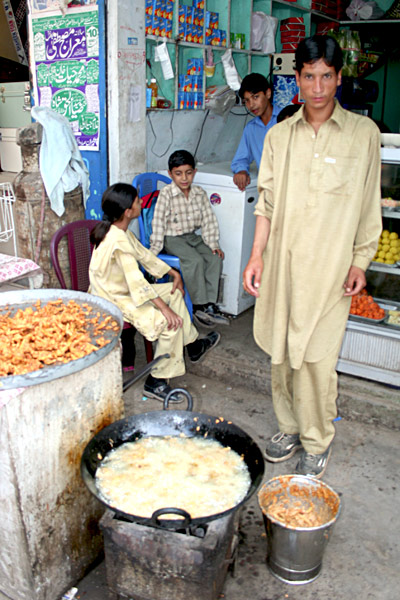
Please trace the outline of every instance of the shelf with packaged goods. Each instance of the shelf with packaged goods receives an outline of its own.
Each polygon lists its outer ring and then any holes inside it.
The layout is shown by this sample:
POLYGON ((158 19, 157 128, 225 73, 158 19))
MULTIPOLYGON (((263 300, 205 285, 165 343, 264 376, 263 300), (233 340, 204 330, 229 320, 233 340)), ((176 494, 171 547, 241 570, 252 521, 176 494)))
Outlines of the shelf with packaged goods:
POLYGON ((287 9, 300 11, 301 12, 308 12, 308 14, 311 10, 311 1, 309 0, 303 0, 303 2, 292 2, 285 0, 271 0, 271 4, 274 5, 279 5, 287 9))
MULTIPOLYGON (((400 345, 400 328, 384 322, 376 323, 359 322, 350 318, 347 322, 346 329, 336 368, 337 371, 363 378, 396 386, 400 385, 399 355, 400 345)), ((396 306, 396 310, 400 309, 400 304, 392 301, 382 300, 378 297, 373 298, 380 304, 396 306)))
MULTIPOLYGON (((400 224, 397 222, 400 218, 400 211, 383 207, 381 210, 383 219, 383 229, 386 229, 391 232, 395 232, 400 238, 400 224), (392 220, 395 220, 393 224, 392 220)), ((374 271, 384 273, 395 276, 400 276, 400 260, 397 265, 396 263, 392 265, 372 261, 367 269, 370 271, 374 271)))
MULTIPOLYGON (((293 33, 288 31, 284 32, 280 31, 280 23, 288 18, 300 20, 299 27, 304 27, 303 32, 303 36, 308 37, 311 31, 311 0, 302 0, 302 2, 288 2, 284 0, 272 0, 271 3, 270 15, 278 19, 278 28, 275 42, 276 44, 276 52, 277 54, 294 52, 298 42, 293 42, 290 40, 283 40, 284 34, 293 33), (294 46, 292 50, 283 48, 286 41, 288 45, 294 46)), ((292 28, 297 26, 297 23, 292 23, 286 27, 292 28)), ((302 32, 295 31, 293 34, 300 37, 302 32)))
POLYGON ((388 266, 382 263, 383 264, 375 263, 371 263, 368 268, 368 270, 373 271, 385 273, 396 276, 400 276, 400 267, 399 265, 395 266, 388 266))
POLYGON ((400 219, 400 211, 387 208, 382 208, 382 216, 386 218, 395 219, 400 219))
MULTIPOLYGON (((305 24, 305 35, 311 35, 311 23, 313 18, 320 19, 335 20, 330 17, 311 9, 311 0, 298 0, 294 3, 287 0, 204 0, 203 43, 194 43, 181 38, 183 28, 179 29, 179 22, 182 17, 181 8, 186 7, 193 7, 193 0, 175 0, 174 7, 171 38, 160 37, 150 34, 146 34, 146 56, 152 52, 152 45, 165 41, 169 52, 174 71, 174 79, 167 81, 163 81, 161 69, 154 64, 154 59, 151 59, 152 67, 152 74, 147 66, 147 76, 148 80, 152 75, 156 77, 160 92, 172 103, 172 108, 178 108, 178 89, 179 75, 185 73, 185 60, 191 56, 201 57, 206 64, 207 49, 211 48, 216 66, 214 75, 210 77, 203 76, 203 94, 207 88, 226 84, 221 61, 222 54, 229 48, 232 52, 232 56, 240 78, 251 72, 260 72, 267 76, 270 71, 271 54, 267 54, 251 49, 251 13, 258 11, 275 17, 279 20, 295 16, 302 16, 305 24), (206 35, 206 11, 214 14, 219 32, 226 32, 226 46, 205 43, 206 35)), ((278 34, 275 48, 277 53, 282 51, 278 34)))
POLYGON ((400 19, 385 19, 383 20, 363 20, 355 21, 347 20, 339 21, 339 24, 344 26, 359 27, 357 26, 372 25, 381 24, 383 25, 398 24, 400 23, 400 19))
MULTIPOLYGON (((382 253, 375 255, 374 260, 370 265, 368 270, 387 274, 397 277, 393 280, 395 287, 400 286, 397 282, 397 278, 400 274, 400 207, 396 205, 400 199, 400 148, 393 148, 381 147, 381 191, 382 205, 381 209, 382 219, 382 233, 377 251, 382 253), (389 260, 395 260, 394 264, 379 262, 381 260, 389 260), (388 244, 388 248, 384 246, 388 244)), ((384 136, 382 136, 382 143, 384 143, 384 136)))

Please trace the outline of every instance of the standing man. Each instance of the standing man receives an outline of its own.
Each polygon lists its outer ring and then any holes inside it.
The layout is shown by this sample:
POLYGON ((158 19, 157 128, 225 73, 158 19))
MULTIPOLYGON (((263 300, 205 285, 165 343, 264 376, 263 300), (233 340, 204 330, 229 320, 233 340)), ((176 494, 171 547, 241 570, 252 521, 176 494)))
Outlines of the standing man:
POLYGON ((272 89, 268 81, 263 75, 256 73, 252 73, 243 78, 239 91, 239 95, 247 110, 253 114, 256 118, 252 119, 245 127, 237 150, 231 164, 231 169, 234 174, 233 181, 242 192, 250 182, 249 168, 254 159, 259 169, 265 136, 268 130, 277 123, 277 117, 279 110, 274 108, 271 102, 272 89))
POLYGON ((301 41, 296 52, 296 80, 306 103, 296 114, 271 129, 266 136, 258 180, 259 199, 255 211, 257 218, 252 253, 243 275, 244 290, 256 297, 254 332, 256 342, 270 356, 273 404, 280 431, 269 441, 265 454, 268 461, 277 462, 287 460, 302 448, 295 472, 321 477, 326 469, 335 432, 333 421, 336 416, 337 376, 335 369, 346 325, 351 300, 366 284, 365 272, 376 250, 381 228, 380 193, 380 132, 372 120, 343 109, 335 99, 336 87, 341 84, 342 51, 332 37, 316 35, 301 41))

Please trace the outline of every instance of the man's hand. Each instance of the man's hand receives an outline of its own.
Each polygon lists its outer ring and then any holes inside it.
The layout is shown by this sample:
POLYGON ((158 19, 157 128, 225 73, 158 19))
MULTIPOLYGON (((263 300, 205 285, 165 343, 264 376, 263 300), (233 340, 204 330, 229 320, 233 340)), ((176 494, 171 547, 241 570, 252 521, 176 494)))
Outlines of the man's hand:
POLYGON ((244 170, 234 174, 233 181, 240 191, 244 191, 247 185, 249 185, 251 180, 250 175, 244 170))
POLYGON ((220 249, 216 249, 212 251, 214 253, 212 254, 217 254, 221 259, 222 261, 224 258, 224 252, 220 249))
POLYGON ((365 273, 361 268, 355 266, 351 266, 348 273, 347 278, 344 284, 345 291, 344 296, 354 296, 360 292, 364 288, 366 284, 366 280, 365 273))
POLYGON ((250 259, 243 273, 243 284, 244 290, 255 297, 259 297, 259 289, 261 281, 261 277, 264 265, 262 257, 255 257, 250 259))
POLYGON ((171 294, 173 294, 177 288, 180 292, 181 292, 183 297, 185 295, 183 283, 180 273, 176 270, 172 268, 171 268, 169 272, 168 273, 173 279, 172 285, 173 283, 171 294))

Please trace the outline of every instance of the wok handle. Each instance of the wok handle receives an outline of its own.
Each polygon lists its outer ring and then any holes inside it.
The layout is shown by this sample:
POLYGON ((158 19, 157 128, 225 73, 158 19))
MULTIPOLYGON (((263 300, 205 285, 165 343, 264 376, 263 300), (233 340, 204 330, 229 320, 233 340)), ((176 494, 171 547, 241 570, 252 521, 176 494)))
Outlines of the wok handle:
POLYGON ((157 510, 152 514, 151 519, 151 524, 154 526, 163 527, 159 520, 159 516, 163 514, 173 514, 178 515, 183 517, 182 524, 182 528, 187 528, 190 524, 192 520, 190 514, 184 510, 177 508, 172 507, 168 508, 162 508, 157 510))
POLYGON ((162 359, 166 358, 170 358, 170 354, 164 354, 158 356, 148 363, 138 372, 130 378, 126 380, 123 384, 123 393, 128 389, 140 379, 144 376, 148 374, 155 365, 162 359))
POLYGON ((193 408, 193 399, 191 395, 186 389, 182 388, 173 388, 168 394, 165 398, 164 400, 163 407, 164 410, 167 410, 169 406, 168 407, 169 403, 171 397, 176 394, 182 394, 186 396, 187 402, 187 409, 185 410, 192 412, 193 408))

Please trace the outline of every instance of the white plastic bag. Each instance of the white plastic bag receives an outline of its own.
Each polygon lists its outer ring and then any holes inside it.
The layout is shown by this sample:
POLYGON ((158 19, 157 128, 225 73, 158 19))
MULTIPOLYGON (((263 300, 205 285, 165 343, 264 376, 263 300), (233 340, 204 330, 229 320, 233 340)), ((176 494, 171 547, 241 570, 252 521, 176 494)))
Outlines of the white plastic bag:
POLYGON ((277 28, 278 20, 276 17, 269 16, 262 12, 258 11, 252 13, 251 30, 251 50, 259 50, 267 54, 275 52, 275 37, 277 28))
POLYGON ((241 81, 236 69, 232 54, 232 50, 228 48, 221 58, 221 60, 224 68, 225 78, 228 85, 231 89, 235 91, 239 90, 241 83, 241 81))
POLYGON ((208 91, 205 101, 205 108, 210 110, 213 113, 220 116, 223 116, 229 112, 236 102, 236 95, 234 91, 228 86, 212 86, 208 91))
POLYGON ((354 21, 378 19, 384 15, 384 11, 379 7, 375 1, 353 0, 352 1, 346 10, 346 13, 350 20, 354 21))

